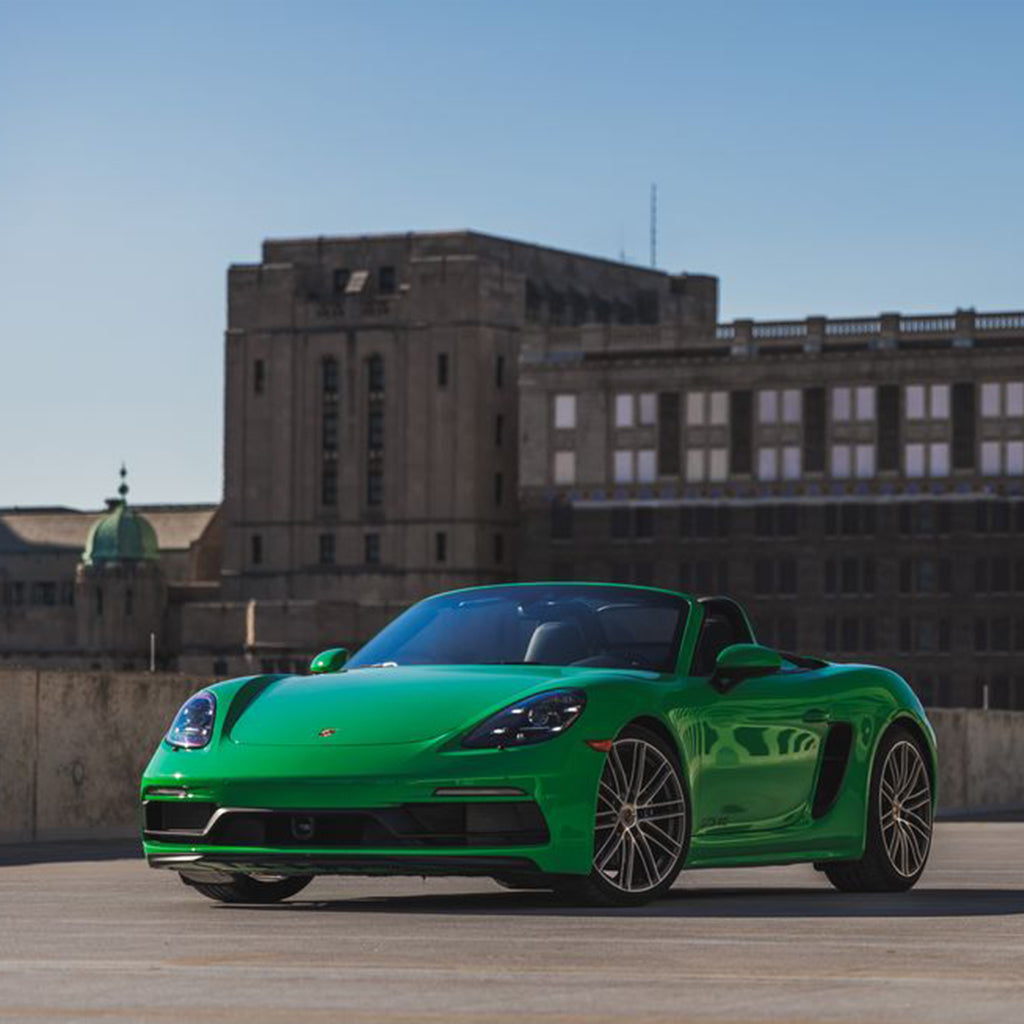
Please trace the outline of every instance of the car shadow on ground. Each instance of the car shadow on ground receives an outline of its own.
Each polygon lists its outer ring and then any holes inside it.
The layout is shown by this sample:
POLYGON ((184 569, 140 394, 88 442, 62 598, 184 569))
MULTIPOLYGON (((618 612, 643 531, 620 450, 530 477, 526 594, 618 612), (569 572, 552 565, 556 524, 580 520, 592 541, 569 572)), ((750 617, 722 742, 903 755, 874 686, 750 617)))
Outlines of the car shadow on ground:
POLYGON ((693 889, 680 888, 650 904, 631 908, 597 908, 573 906, 545 893, 523 892, 452 893, 394 897, 386 896, 323 900, 294 899, 280 904, 254 906, 220 905, 217 909, 246 913, 254 911, 282 914, 331 913, 432 914, 506 916, 571 916, 669 918, 906 918, 999 916, 1024 913, 1024 889, 1001 888, 926 888, 898 894, 852 894, 812 888, 746 889, 709 888, 693 889))

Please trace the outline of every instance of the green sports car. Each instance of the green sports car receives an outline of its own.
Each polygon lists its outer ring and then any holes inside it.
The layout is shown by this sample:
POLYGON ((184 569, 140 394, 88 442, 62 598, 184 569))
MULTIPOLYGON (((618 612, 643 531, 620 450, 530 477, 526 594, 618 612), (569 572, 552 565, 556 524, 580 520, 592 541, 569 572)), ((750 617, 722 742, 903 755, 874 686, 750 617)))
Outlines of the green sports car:
POLYGON ((227 902, 271 902, 296 894, 317 874, 486 875, 511 888, 549 889, 582 903, 630 906, 666 893, 681 869, 812 862, 842 891, 908 890, 923 872, 930 848, 937 776, 934 733, 912 688, 891 670, 864 665, 838 664, 758 646, 744 611, 732 599, 695 597, 654 588, 592 583, 527 583, 464 589, 423 600, 395 619, 351 659, 339 648, 315 658, 309 676, 261 675, 217 683, 186 701, 147 768, 142 783, 145 852, 150 866, 172 869, 204 896, 227 902))

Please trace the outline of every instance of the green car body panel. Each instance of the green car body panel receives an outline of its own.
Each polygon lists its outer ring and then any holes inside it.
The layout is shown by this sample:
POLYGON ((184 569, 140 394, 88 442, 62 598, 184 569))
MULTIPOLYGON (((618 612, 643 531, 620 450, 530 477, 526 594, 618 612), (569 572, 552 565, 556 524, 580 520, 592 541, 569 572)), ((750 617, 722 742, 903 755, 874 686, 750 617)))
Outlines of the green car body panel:
POLYGON ((545 874, 586 875, 592 870, 596 792, 607 753, 589 744, 612 739, 633 722, 659 731, 678 752, 690 798, 691 835, 685 868, 856 860, 865 850, 868 793, 876 748, 887 728, 900 721, 917 734, 930 760, 933 802, 937 770, 934 732, 916 695, 896 673, 875 666, 816 662, 811 668, 747 677, 726 687, 689 672, 707 606, 691 596, 672 594, 689 606, 674 671, 533 665, 419 665, 355 668, 308 676, 264 675, 221 682, 205 689, 217 698, 211 741, 202 749, 183 749, 162 741, 141 780, 143 803, 197 801, 223 808, 304 812, 462 803, 469 797, 438 794, 469 787, 490 792, 488 803, 535 801, 547 822, 547 840, 526 845, 339 846, 289 846, 204 845, 203 836, 157 837, 144 831, 144 850, 153 866, 175 867, 233 858, 236 863, 279 857, 275 873, 400 873, 405 860, 416 875, 426 853, 438 872, 451 857, 451 873, 486 873, 487 858, 523 858, 545 874), (566 688, 585 692, 587 705, 577 721, 552 740, 506 749, 466 749, 462 739, 488 717, 529 695, 566 688), (829 779, 829 736, 838 729, 845 743, 836 776, 829 779), (463 872, 467 856, 484 867, 463 872))

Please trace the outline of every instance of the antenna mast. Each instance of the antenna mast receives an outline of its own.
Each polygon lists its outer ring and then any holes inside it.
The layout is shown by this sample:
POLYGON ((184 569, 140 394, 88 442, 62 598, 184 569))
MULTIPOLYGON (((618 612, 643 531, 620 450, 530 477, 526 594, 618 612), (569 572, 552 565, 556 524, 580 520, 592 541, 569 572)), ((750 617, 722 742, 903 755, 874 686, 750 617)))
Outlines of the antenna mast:
POLYGON ((652 268, 656 268, 657 264, 657 185, 652 182, 650 197, 650 264, 652 268))

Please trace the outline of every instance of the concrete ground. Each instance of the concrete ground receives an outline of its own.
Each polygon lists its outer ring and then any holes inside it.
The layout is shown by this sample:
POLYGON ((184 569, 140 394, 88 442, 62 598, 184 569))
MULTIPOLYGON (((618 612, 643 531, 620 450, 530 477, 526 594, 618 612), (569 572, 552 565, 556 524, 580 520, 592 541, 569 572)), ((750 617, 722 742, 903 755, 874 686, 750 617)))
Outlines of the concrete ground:
POLYGON ((503 891, 487 880, 319 879, 292 902, 267 908, 216 906, 186 888, 170 873, 150 871, 137 859, 101 859, 106 851, 87 847, 43 849, 44 863, 32 863, 26 850, 0 850, 0 934, 0 1022, 14 1021, 351 1022, 358 1024, 509 1022, 749 1022, 1002 1022, 1022 1019, 1024 1003, 1024 823, 960 822, 939 825, 930 866, 917 890, 900 896, 837 894, 808 866, 685 873, 669 899, 635 911, 582 911, 557 905, 544 896, 503 891))

